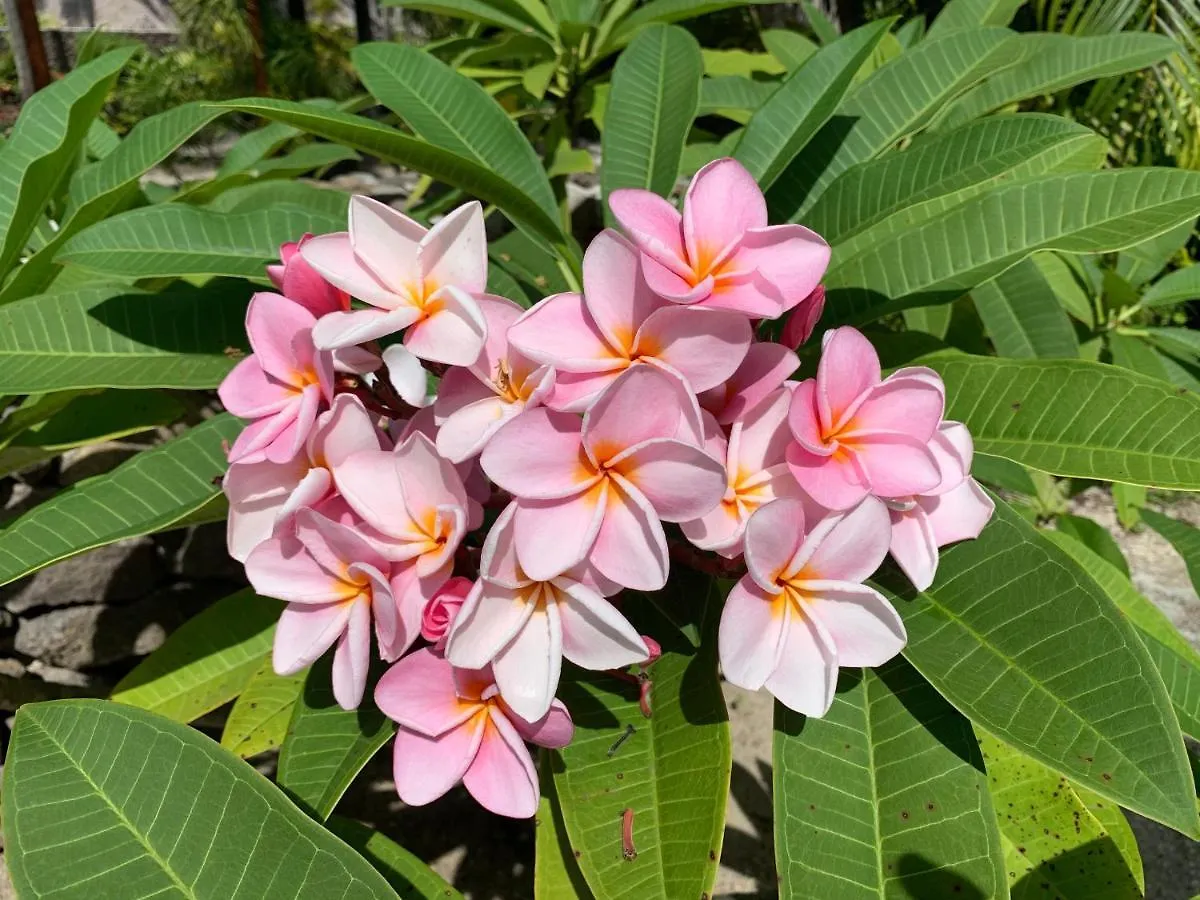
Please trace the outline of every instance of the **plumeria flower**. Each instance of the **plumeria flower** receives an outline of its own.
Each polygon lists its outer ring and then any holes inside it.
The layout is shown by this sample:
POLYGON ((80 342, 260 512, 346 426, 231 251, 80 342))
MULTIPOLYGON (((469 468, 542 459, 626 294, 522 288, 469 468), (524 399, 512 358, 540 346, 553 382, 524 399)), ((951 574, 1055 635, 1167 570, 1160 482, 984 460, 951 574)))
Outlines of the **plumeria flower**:
POLYGON ((678 522, 699 518, 717 504, 725 490, 725 468, 700 448, 699 408, 677 379, 651 366, 635 366, 623 372, 582 417, 541 408, 526 412, 506 424, 486 446, 480 461, 490 479, 518 499, 514 525, 517 558, 528 578, 548 582, 587 558, 600 573, 620 585, 641 590, 657 590, 665 584, 669 565, 665 535, 659 520, 678 522))
POLYGON ((335 492, 335 470, 347 458, 356 452, 381 449, 381 436, 371 417, 358 399, 347 393, 335 397, 331 408, 318 416, 302 452, 289 461, 278 463, 264 460, 231 466, 223 481, 223 488, 230 504, 227 534, 229 554, 243 563, 253 548, 288 524, 298 509, 315 506, 335 492))
POLYGON ((436 443, 439 453, 456 464, 478 455, 491 437, 502 425, 525 409, 537 408, 549 395, 555 383, 554 367, 536 364, 509 343, 507 330, 524 312, 520 306, 505 298, 483 295, 477 299, 487 324, 487 340, 480 356, 470 367, 450 369, 442 379, 434 409, 438 429, 436 443))
POLYGON ((671 305, 649 290, 641 273, 637 250, 615 231, 607 230, 598 235, 586 251, 583 267, 584 294, 564 293, 548 297, 526 313, 509 329, 508 342, 531 360, 556 367, 556 385, 547 405, 559 410, 584 411, 597 394, 628 368, 642 362, 663 367, 681 376, 695 393, 716 387, 732 375, 744 358, 753 333, 745 316, 726 311, 686 309, 671 305))
POLYGON ((780 387, 730 427, 728 441, 718 430, 710 435, 706 445, 708 452, 726 466, 726 487, 721 502, 699 519, 682 523, 682 530, 691 542, 702 549, 714 550, 731 559, 742 553, 742 537, 748 520, 755 510, 779 497, 804 497, 785 463, 786 449, 791 439, 787 424, 790 389, 780 387))
POLYGON ((931 585, 936 574, 939 547, 961 540, 977 538, 994 512, 994 502, 969 473, 973 454, 973 443, 965 424, 947 421, 942 423, 930 444, 941 474, 940 484, 933 490, 903 499, 887 500, 892 524, 890 551, 893 558, 918 590, 925 590, 931 585))
POLYGON ((404 346, 418 358, 455 365, 470 365, 479 354, 486 336, 486 324, 472 295, 485 290, 487 270, 486 242, 481 206, 475 201, 457 208, 428 230, 402 213, 368 197, 353 196, 349 207, 349 231, 315 237, 299 248, 303 259, 327 281, 369 305, 370 309, 332 312, 322 317, 313 335, 322 348, 348 347, 405 330, 404 346))
POLYGON ((218 393, 227 410, 235 416, 253 421, 237 437, 228 455, 231 463, 267 460, 283 464, 296 457, 303 449, 317 416, 333 399, 333 365, 331 353, 314 348, 312 333, 316 320, 309 310, 277 294, 263 292, 253 295, 247 310, 246 327, 253 354, 240 361, 219 386, 218 393))
POLYGON ((438 455, 431 441, 422 434, 412 434, 391 452, 373 451, 353 454, 338 467, 338 487, 344 501, 364 521, 359 533, 382 557, 393 563, 391 585, 399 614, 393 648, 401 654, 419 637, 425 607, 452 575, 454 556, 467 526, 467 500, 464 488, 452 464, 438 455))
POLYGON ((731 424, 783 385, 800 364, 796 353, 781 344, 770 342, 756 342, 751 344, 742 362, 732 376, 724 383, 700 394, 698 399, 702 407, 714 415, 718 423, 725 425, 731 424))
MULTIPOLYGON (((453 465, 466 492, 467 500, 467 531, 472 531, 482 527, 484 520, 484 504, 491 500, 492 486, 483 472, 477 456, 453 465)), ((422 434, 436 446, 439 429, 436 423, 435 407, 431 405, 419 410, 407 420, 395 420, 390 423, 389 433, 399 435, 394 443, 402 443, 414 434, 422 434)))
POLYGON ((790 312, 785 320, 780 336, 780 342, 785 346, 797 349, 807 341, 815 329, 823 313, 826 296, 824 286, 817 286, 806 300, 790 312))
POLYGON ((646 282, 656 294, 674 303, 738 310, 754 318, 775 318, 804 301, 818 285, 828 265, 831 250, 821 236, 797 224, 769 226, 765 198, 751 175, 735 160, 727 158, 709 163, 695 175, 685 196, 682 215, 668 202, 649 190, 619 189, 608 198, 611 211, 641 253, 646 282))
POLYGON ((428 647, 406 656, 385 673, 375 689, 375 701, 380 710, 399 725, 394 745, 394 779, 400 800, 412 806, 425 805, 439 798, 460 781, 481 806, 496 814, 516 818, 530 818, 536 813, 539 797, 538 778, 525 740, 543 747, 560 748, 570 743, 574 729, 566 708, 556 699, 545 716, 532 723, 519 717, 503 700, 488 673, 454 668, 428 647))
POLYGON ((938 487, 942 476, 929 445, 941 420, 944 406, 944 387, 938 374, 926 368, 903 368, 883 380, 878 355, 864 336, 853 328, 845 327, 827 332, 816 378, 803 381, 793 392, 788 424, 796 441, 788 450, 787 460, 794 477, 812 498, 829 509, 847 509, 868 495, 894 500, 928 492, 938 487))
POLYGON ((444 650, 451 629, 473 587, 473 583, 466 577, 456 576, 449 579, 428 603, 423 611, 421 623, 421 636, 438 650, 444 650))
POLYGON ((318 319, 331 312, 350 311, 350 295, 335 287, 319 275, 304 259, 300 251, 314 236, 307 232, 296 242, 284 243, 280 248, 280 264, 267 265, 266 270, 269 278, 282 295, 304 307, 318 319))
POLYGON ((719 629, 719 655, 726 680, 753 691, 763 686, 788 708, 805 715, 823 716, 833 701, 839 666, 878 666, 897 655, 906 642, 906 631, 897 613, 877 591, 862 584, 887 555, 890 527, 888 512, 882 502, 868 497, 851 511, 821 519, 805 535, 806 519, 802 502, 784 498, 765 505, 752 516, 746 528, 745 555, 748 572, 731 591, 724 608, 719 629))
POLYGON ((395 659, 392 647, 396 632, 396 608, 388 578, 389 564, 350 528, 333 522, 310 509, 297 512, 294 534, 270 538, 255 548, 246 561, 246 574, 257 593, 287 601, 275 633, 273 656, 274 671, 282 675, 294 674, 315 661, 336 642, 332 671, 332 685, 335 698, 342 709, 356 709, 362 699, 371 655, 371 626, 373 618, 380 650, 385 659, 395 659))
POLYGON ((604 597, 618 586, 598 584, 580 565, 549 581, 530 579, 517 558, 514 535, 515 504, 509 504, 492 528, 484 545, 479 578, 455 622, 446 647, 446 658, 456 667, 479 670, 490 664, 502 699, 521 717, 534 722, 549 711, 557 689, 563 656, 582 668, 600 671, 621 668, 647 659, 650 651, 636 630, 604 597))

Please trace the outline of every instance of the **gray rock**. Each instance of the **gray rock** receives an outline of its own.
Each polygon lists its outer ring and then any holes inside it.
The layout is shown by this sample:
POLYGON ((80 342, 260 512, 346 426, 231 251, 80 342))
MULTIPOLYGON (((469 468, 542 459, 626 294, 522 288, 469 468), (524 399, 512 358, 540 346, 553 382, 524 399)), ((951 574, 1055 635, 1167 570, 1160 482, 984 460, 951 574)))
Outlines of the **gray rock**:
POLYGON ((102 547, 43 569, 31 576, 0 590, 4 608, 10 612, 20 614, 39 608, 53 608, 91 603, 121 603, 143 597, 155 588, 167 573, 153 541, 148 538, 137 538, 102 547))
POLYGON ((108 472, 146 447, 140 445, 112 442, 107 442, 80 447, 66 451, 61 458, 61 466, 59 480, 62 486, 69 486, 91 477, 108 472))
POLYGON ((175 558, 174 570, 176 574, 186 579, 223 579, 231 581, 244 581, 244 566, 229 556, 226 540, 226 526, 223 521, 199 526, 189 529, 175 558))
POLYGON ((21 677, 12 677, 0 673, 0 709, 9 712, 14 711, 26 703, 94 696, 102 692, 89 689, 49 683, 28 675, 21 677))

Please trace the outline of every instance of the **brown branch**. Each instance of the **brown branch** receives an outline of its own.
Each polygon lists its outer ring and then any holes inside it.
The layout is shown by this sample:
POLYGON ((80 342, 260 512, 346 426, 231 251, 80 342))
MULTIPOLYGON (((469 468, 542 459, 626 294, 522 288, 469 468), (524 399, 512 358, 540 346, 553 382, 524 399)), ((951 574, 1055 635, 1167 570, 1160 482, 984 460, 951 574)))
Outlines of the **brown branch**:
POLYGON ((742 556, 731 559, 697 549, 691 544, 679 541, 668 540, 669 555, 672 561, 713 577, 727 579, 740 577, 746 573, 746 567, 742 556))

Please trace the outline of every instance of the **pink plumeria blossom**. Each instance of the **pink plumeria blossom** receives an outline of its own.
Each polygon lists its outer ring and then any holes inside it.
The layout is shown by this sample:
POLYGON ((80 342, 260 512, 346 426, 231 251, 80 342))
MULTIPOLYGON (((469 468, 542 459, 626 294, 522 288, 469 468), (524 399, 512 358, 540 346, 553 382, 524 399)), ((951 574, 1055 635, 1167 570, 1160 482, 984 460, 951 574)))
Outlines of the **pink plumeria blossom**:
POLYGON ((700 394, 698 398, 702 407, 712 413, 721 425, 731 424, 785 383, 790 375, 799 368, 799 360, 794 352, 781 344, 770 342, 756 342, 751 344, 741 365, 725 383, 700 394))
POLYGON ((555 371, 552 366, 538 365, 508 343, 508 330, 525 312, 515 302, 499 297, 484 295, 477 299, 487 324, 487 339, 480 357, 468 368, 452 368, 442 379, 434 409, 438 429, 436 442, 439 453, 457 464, 478 455, 489 440, 503 424, 524 410, 536 408, 548 397, 555 383, 555 371))
POLYGON ((650 652, 636 630, 602 595, 616 589, 616 585, 601 586, 579 566, 549 581, 532 580, 524 571, 516 555, 514 525, 517 504, 510 504, 495 523, 484 545, 480 576, 455 623, 446 646, 446 658, 457 667, 479 670, 490 664, 503 700, 522 717, 534 722, 548 712, 558 686, 562 657, 583 668, 597 670, 619 669, 646 659, 650 652))
POLYGON ((399 725, 394 748, 394 778, 400 799, 411 806, 426 805, 442 796, 460 781, 481 806, 496 814, 516 818, 530 818, 537 812, 539 794, 537 774, 525 740, 550 749, 568 745, 575 731, 566 708, 556 699, 544 717, 532 723, 520 717, 503 701, 488 672, 457 669, 430 649, 419 650, 399 661, 380 679, 374 694, 378 708, 399 725))
POLYGON ((264 460, 231 466, 223 481, 223 488, 230 504, 227 534, 228 549, 233 558, 244 562, 253 548, 289 523, 290 519, 299 509, 315 506, 335 492, 336 469, 348 456, 361 451, 381 449, 381 434, 359 400, 348 393, 334 397, 332 407, 318 416, 303 451, 287 462, 278 463, 264 460))
POLYGON ((801 382, 793 392, 788 422, 796 442, 788 448, 787 460, 795 479, 814 500, 830 509, 847 509, 869 494, 886 500, 927 493, 937 487, 942 477, 929 445, 941 420, 944 406, 944 387, 938 374, 926 368, 904 368, 883 379, 877 354, 865 337, 853 328, 844 327, 827 332, 816 378, 801 382))
POLYGON ((825 306, 825 288, 819 285, 804 301, 789 313, 784 323, 779 341, 786 346, 796 350, 809 339, 820 320, 825 306))
POLYGON ((730 682, 753 691, 764 686, 786 707, 806 715, 822 716, 832 704, 839 666, 879 666, 899 653, 906 641, 905 627, 894 609, 879 593, 863 584, 887 555, 890 525, 885 504, 870 497, 848 512, 831 516, 814 523, 807 535, 804 505, 796 499, 780 499, 764 506, 751 517, 745 534, 745 554, 748 572, 731 591, 724 608, 719 629, 719 653, 724 675, 730 682))
POLYGON ((252 420, 235 441, 229 453, 230 463, 266 460, 277 463, 285 463, 295 458, 303 449, 317 416, 333 400, 333 362, 330 352, 316 350, 311 335, 317 321, 308 310, 278 294, 262 292, 253 296, 247 309, 246 328, 253 354, 240 361, 221 384, 218 393, 227 410, 240 418, 252 420))
POLYGON ((892 526, 890 548, 891 555, 918 590, 925 590, 932 584, 937 570, 939 547, 961 540, 976 538, 994 513, 994 502, 969 474, 973 453, 973 442, 965 425, 955 422, 942 422, 929 446, 938 463, 942 481, 935 489, 908 498, 887 500, 892 526))
POLYGON ((658 295, 675 303, 736 310, 756 318, 774 318, 801 303, 817 287, 828 265, 831 250, 821 237, 801 225, 769 225, 765 198, 751 175, 736 160, 725 158, 710 163, 695 175, 685 196, 682 215, 664 199, 647 190, 619 189, 609 197, 610 209, 640 252, 647 285, 658 295))
POLYGON ((338 485, 341 496, 364 523, 359 533, 382 556, 393 563, 391 585, 399 613, 393 652, 402 653, 420 636, 422 615, 428 603, 452 575, 454 555, 467 528, 467 500, 464 487, 452 464, 438 455, 431 441, 419 432, 404 439, 393 452, 369 451, 352 455, 338 467, 338 485))
POLYGON ((742 539, 746 523, 756 509, 780 497, 802 497, 802 493, 787 467, 784 456, 791 437, 786 424, 791 393, 788 388, 780 387, 732 425, 727 441, 719 431, 710 434, 705 446, 711 456, 724 463, 726 471, 726 489, 720 503, 702 517, 682 524, 682 530, 691 542, 702 549, 714 550, 731 559, 742 553, 742 539))
POLYGON ((469 365, 478 357, 486 336, 486 323, 472 295, 485 290, 487 270, 486 242, 481 206, 475 201, 455 209, 429 230, 398 211, 368 197, 351 197, 348 232, 317 236, 299 249, 305 261, 327 281, 369 305, 370 309, 332 312, 322 317, 314 333, 318 345, 325 348, 349 347, 405 330, 404 346, 418 358, 455 365, 469 365))
POLYGON ((423 611, 421 623, 421 636, 440 650, 444 649, 451 629, 473 587, 473 583, 465 577, 456 576, 449 579, 428 603, 423 611))
MULTIPOLYGON (((481 468, 478 457, 473 457, 453 465, 464 487, 467 498, 467 530, 472 531, 481 527, 484 521, 484 504, 491 500, 492 486, 481 468)), ((391 422, 390 433, 398 433, 398 444, 415 434, 422 434, 436 447, 439 430, 436 423, 435 407, 431 405, 419 410, 407 420, 391 422)))
POLYGON ((246 561, 246 574, 257 593, 287 601, 275 634, 273 657, 275 671, 282 675, 292 674, 311 664, 336 642, 332 674, 333 695, 342 709, 356 709, 361 701, 365 687, 371 653, 371 626, 373 618, 381 654, 390 660, 396 627, 396 609, 388 578, 389 564, 349 527, 332 522, 309 508, 297 512, 294 534, 270 538, 255 548, 246 561))
POLYGON ((350 310, 350 295, 335 287, 319 275, 304 259, 300 251, 314 236, 308 232, 296 242, 285 243, 280 248, 281 264, 266 266, 268 276, 282 295, 306 308, 318 319, 329 313, 350 310))
POLYGON ((605 230, 590 244, 584 258, 584 294, 564 293, 548 297, 526 313, 508 330, 508 341, 529 359, 556 368, 556 384, 547 404, 558 410, 583 411, 621 372, 639 363, 661 366, 681 376, 695 393, 717 387, 732 375, 744 357, 751 340, 751 328, 745 316, 727 311, 690 309, 670 305, 650 291, 642 275, 636 249, 615 231, 605 230))
POLYGON ((678 522, 699 518, 717 505, 725 489, 725 468, 702 450, 698 407, 677 378, 650 366, 635 366, 623 372, 582 417, 541 408, 526 412, 506 424, 487 445, 480 460, 490 479, 518 499, 514 535, 517 557, 529 579, 550 581, 588 557, 599 573, 621 585, 639 590, 657 590, 665 584, 669 565, 665 535, 659 520, 678 522))

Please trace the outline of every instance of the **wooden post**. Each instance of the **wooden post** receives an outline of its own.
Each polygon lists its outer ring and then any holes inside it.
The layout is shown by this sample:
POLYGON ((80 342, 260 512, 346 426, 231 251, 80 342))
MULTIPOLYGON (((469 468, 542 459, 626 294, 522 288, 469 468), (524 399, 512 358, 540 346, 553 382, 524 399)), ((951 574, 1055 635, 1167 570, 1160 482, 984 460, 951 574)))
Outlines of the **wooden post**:
POLYGON ((8 37, 17 68, 23 98, 27 100, 35 92, 48 85, 51 79, 45 48, 37 19, 37 13, 34 0, 3 0, 4 11, 8 22, 8 37))
POLYGON ((370 0, 354 0, 357 39, 359 43, 368 43, 374 40, 370 4, 370 0))
POLYGON ((256 95, 265 96, 269 94, 269 83, 265 57, 265 47, 261 7, 258 0, 246 0, 246 12, 248 24, 254 46, 254 61, 255 85, 256 95))

